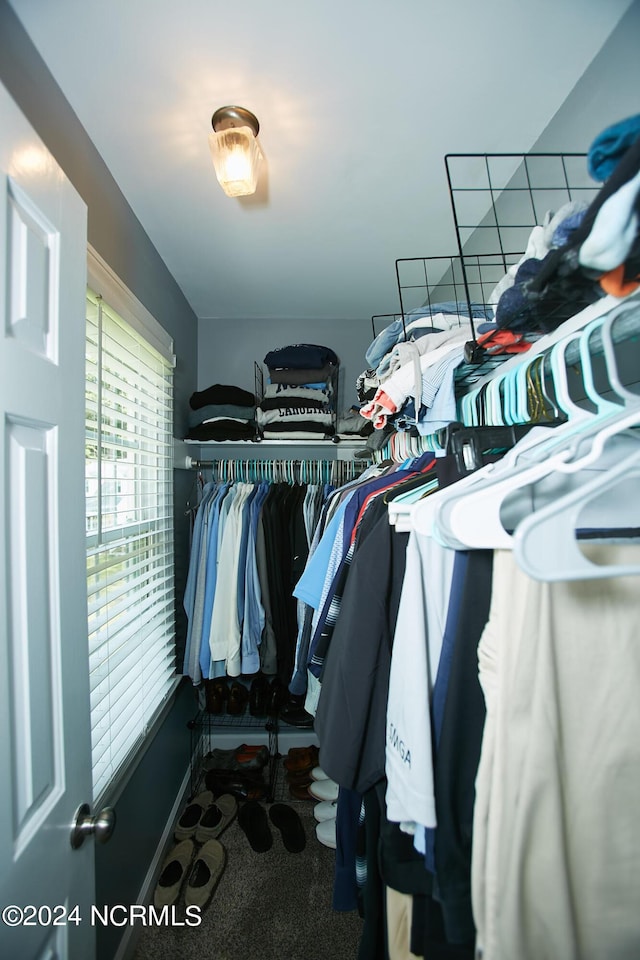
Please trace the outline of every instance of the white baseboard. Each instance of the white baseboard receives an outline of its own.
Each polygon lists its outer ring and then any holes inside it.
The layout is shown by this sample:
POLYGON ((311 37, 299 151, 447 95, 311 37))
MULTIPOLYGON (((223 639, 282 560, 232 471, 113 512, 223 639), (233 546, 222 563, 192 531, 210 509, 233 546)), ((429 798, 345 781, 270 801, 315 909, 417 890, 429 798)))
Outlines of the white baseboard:
MULTIPOLYGON (((191 771, 188 767, 182 782, 159 843, 144 880, 136 901, 139 904, 147 904, 151 901, 157 880, 158 874, 173 832, 174 825, 190 786, 191 771)), ((142 927, 138 924, 132 924, 126 928, 113 960, 129 960, 133 956, 142 927)))

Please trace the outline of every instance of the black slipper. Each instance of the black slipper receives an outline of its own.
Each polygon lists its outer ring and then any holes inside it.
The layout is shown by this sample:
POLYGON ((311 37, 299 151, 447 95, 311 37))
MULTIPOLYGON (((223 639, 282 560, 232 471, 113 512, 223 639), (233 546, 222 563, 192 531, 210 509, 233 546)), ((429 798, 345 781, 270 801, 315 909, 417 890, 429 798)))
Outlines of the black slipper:
POLYGON ((305 848, 306 840, 303 826, 299 816, 293 808, 283 803, 275 803, 270 807, 269 815, 272 822, 281 832, 283 843, 287 851, 293 853, 299 853, 305 848))
POLYGON ((253 850, 257 852, 265 852, 271 848, 273 839, 264 807, 258 801, 248 801, 240 806, 238 814, 238 823, 246 835, 253 850))

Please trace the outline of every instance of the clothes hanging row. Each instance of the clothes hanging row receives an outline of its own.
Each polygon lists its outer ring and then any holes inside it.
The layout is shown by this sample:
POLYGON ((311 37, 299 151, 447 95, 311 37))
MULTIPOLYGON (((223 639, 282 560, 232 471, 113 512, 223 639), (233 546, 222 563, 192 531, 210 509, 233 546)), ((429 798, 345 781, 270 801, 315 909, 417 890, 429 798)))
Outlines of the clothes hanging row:
MULTIPOLYGON (((506 362, 480 384, 457 399, 458 421, 468 427, 526 424, 557 424, 578 413, 583 415, 595 407, 602 410, 608 402, 618 402, 631 395, 616 371, 626 345, 636 342, 640 329, 640 297, 632 296, 621 304, 611 298, 589 307, 580 315, 537 342, 527 353, 506 362)), ((402 431, 392 434, 384 445, 372 455, 375 463, 390 459, 398 461, 430 450, 438 454, 445 451, 444 429, 432 434, 417 436, 402 431)))
POLYGON ((367 466, 367 461, 337 459, 333 460, 308 458, 309 459, 240 459, 226 458, 213 460, 191 460, 190 466, 200 471, 211 470, 214 479, 239 480, 247 482, 256 482, 262 479, 273 482, 296 483, 324 483, 338 486, 348 482, 358 476, 367 466))
POLYGON ((187 511, 192 521, 190 560, 184 602, 188 623, 183 672, 196 684, 223 675, 235 677, 261 672, 279 676, 285 685, 291 680, 297 632, 296 604, 292 588, 302 573, 321 506, 336 483, 354 479, 365 465, 360 462, 317 460, 220 460, 196 462, 198 499, 187 511), (210 469, 211 480, 204 479, 210 469))
MULTIPOLYGON (((640 570, 640 495, 640 397, 623 384, 611 332, 621 314, 617 311, 567 335, 551 348, 552 397, 561 415, 557 423, 514 434, 513 449, 471 473, 442 479, 447 457, 434 457, 432 470, 392 496, 373 501, 345 555, 339 524, 332 531, 342 564, 327 569, 330 586, 302 591, 312 573, 313 551, 296 592, 313 606, 313 617, 326 617, 326 627, 305 653, 309 682, 307 709, 314 711, 322 769, 339 784, 337 837, 354 836, 353 794, 361 796, 370 832, 364 898, 368 885, 412 895, 412 953, 426 956, 451 948, 471 960, 476 948, 492 960, 539 960, 540 956, 578 956, 591 960, 636 955, 639 944, 633 893, 640 857, 632 798, 640 787, 640 754, 638 748, 640 657, 635 635, 640 606, 636 577, 640 570), (571 350, 579 360, 579 386, 587 403, 576 403, 567 381, 571 350), (606 377, 595 377, 591 358, 594 342, 602 354, 606 377), (614 771, 625 770, 623 793, 610 800, 614 771), (598 871, 593 872, 590 851, 597 842, 598 871)), ((374 946, 380 914, 365 912, 364 942, 374 946)), ((526 383, 521 370, 512 382, 526 383)))

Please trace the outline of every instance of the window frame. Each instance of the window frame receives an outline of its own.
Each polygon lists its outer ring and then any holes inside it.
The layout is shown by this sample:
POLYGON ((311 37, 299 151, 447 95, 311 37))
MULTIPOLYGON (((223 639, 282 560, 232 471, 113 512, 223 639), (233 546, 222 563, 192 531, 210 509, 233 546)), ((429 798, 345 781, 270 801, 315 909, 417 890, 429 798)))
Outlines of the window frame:
MULTIPOLYGON (((173 339, 125 285, 92 247, 87 245, 87 286, 93 293, 102 297, 106 306, 124 321, 175 369, 175 358, 173 347, 173 339)), ((131 746, 130 751, 106 784, 93 797, 93 802, 96 806, 115 802, 122 792, 173 704, 177 690, 183 679, 176 668, 176 674, 165 695, 154 711, 146 725, 146 729, 131 746)), ((124 525, 111 531, 102 531, 103 542, 112 538, 116 541, 121 535, 124 525)), ((87 533, 85 537, 85 549, 87 553, 95 543, 95 537, 87 533)), ((175 579, 175 557, 171 570, 175 579)), ((92 771, 94 763, 94 751, 92 742, 92 771)), ((174 644, 176 638, 174 617, 174 644)))

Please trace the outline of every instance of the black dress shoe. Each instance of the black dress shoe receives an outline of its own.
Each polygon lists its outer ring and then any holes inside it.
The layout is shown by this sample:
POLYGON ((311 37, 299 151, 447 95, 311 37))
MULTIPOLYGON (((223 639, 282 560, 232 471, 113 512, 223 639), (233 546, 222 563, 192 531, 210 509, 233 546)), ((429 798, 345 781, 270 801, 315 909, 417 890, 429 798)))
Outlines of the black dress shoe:
POLYGON ((214 714, 222 714, 224 711, 224 701, 219 684, 214 680, 204 680, 205 698, 205 709, 207 713, 214 714))
POLYGON ((314 723, 314 717, 304 710, 304 697, 290 695, 281 708, 279 716, 282 721, 290 725, 298 727, 312 728, 314 723))
POLYGON ((246 708, 249 697, 249 690, 241 683, 234 681, 230 686, 226 708, 228 715, 241 715, 245 713, 246 708))
POLYGON ((267 715, 267 711, 270 686, 268 679, 264 675, 259 675, 252 680, 249 697, 249 711, 252 716, 262 717, 267 715))
POLYGON ((267 793, 267 786, 262 779, 249 777, 248 775, 230 771, 222 771, 210 770, 205 773, 205 783, 207 790, 209 790, 217 797, 223 794, 230 794, 240 800, 261 800, 265 798, 267 793), (219 776, 221 773, 230 775, 219 776))
MULTIPOLYGON (((205 771, 205 784, 211 781, 220 784, 227 782, 241 782, 248 786, 263 785, 264 781, 262 769, 246 770, 241 771, 236 769, 216 768, 210 768, 205 771)), ((212 789, 208 786, 207 789, 212 789)))
POLYGON ((229 695, 229 687, 226 677, 219 677, 210 679, 204 681, 205 691, 205 708, 208 713, 219 714, 224 713, 225 705, 229 695))
POLYGON ((286 701, 288 696, 288 691, 286 685, 276 676, 271 683, 268 696, 268 714, 271 716, 277 716, 281 708, 286 701))

